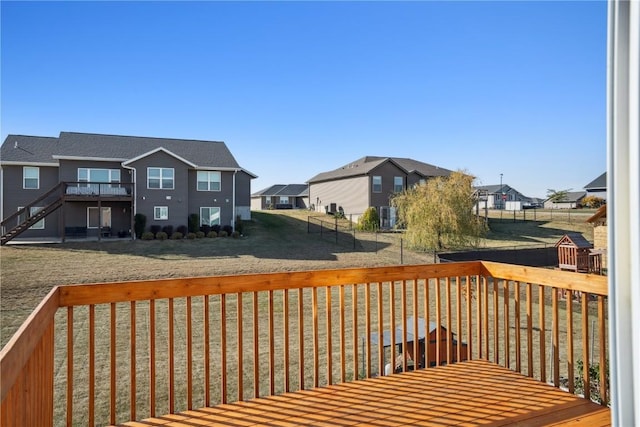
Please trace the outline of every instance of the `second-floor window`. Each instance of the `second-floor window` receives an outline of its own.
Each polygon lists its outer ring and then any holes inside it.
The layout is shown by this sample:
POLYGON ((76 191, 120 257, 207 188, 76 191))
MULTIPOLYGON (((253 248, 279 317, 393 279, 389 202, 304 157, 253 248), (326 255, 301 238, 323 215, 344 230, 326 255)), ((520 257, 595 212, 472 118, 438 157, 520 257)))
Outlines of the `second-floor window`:
POLYGON ((147 170, 147 189, 174 189, 174 168, 170 168, 148 167, 147 170))
POLYGON ((120 183, 120 169, 108 169, 86 168, 78 168, 78 181, 80 182, 79 186, 88 186, 88 182, 95 183, 120 183))
POLYGON ((372 184, 373 186, 372 190, 374 193, 378 193, 382 192, 382 177, 380 176, 373 176, 372 179, 372 184))
POLYGON ((217 171, 197 171, 197 191, 221 191, 221 173, 217 171))
POLYGON ((404 188, 403 181, 403 177, 399 176, 395 176, 394 179, 394 192, 398 193, 402 192, 404 188))
POLYGON ((25 166, 23 169, 23 189, 39 189, 39 167, 29 167, 25 166))

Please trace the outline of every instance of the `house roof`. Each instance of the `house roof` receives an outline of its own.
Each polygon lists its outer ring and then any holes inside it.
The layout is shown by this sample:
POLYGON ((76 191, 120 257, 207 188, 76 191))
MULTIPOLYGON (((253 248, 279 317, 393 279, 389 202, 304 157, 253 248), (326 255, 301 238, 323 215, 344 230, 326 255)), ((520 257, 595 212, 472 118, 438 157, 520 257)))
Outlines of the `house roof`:
MULTIPOLYGON (((422 340, 427 336, 426 323, 426 319, 419 317, 417 318, 418 326, 417 335, 413 329, 414 318, 411 316, 406 319, 406 342, 412 342, 415 340, 422 340)), ((386 330, 379 334, 371 334, 371 342, 374 346, 381 339, 384 347, 391 346, 391 337, 392 331, 386 330)), ((402 327, 396 327, 393 332, 394 336, 394 343, 398 344, 402 343, 402 327)), ((429 325, 429 335, 436 329, 438 324, 430 320, 429 325)))
MULTIPOLYGON (((556 204, 563 203, 571 203, 578 202, 583 198, 586 196, 586 192, 582 191, 583 192, 567 192, 564 200, 555 202, 556 204)), ((548 197, 545 201, 545 202, 550 200, 548 197)))
MULTIPOLYGON (((242 169, 229 150, 224 142, 214 141, 128 136, 67 132, 61 132, 59 138, 48 138, 29 136, 8 135, 1 148, 1 163, 8 164, 18 162, 23 163, 44 162, 57 164, 59 159, 85 159, 117 161, 125 161, 149 154, 161 148, 165 151, 195 166, 199 169, 242 169), (14 141, 18 143, 16 149, 14 141)), ((249 174, 255 178, 255 175, 245 170, 249 174)))
POLYGON ((478 190, 488 191, 486 192, 490 194, 499 193, 505 192, 503 193, 506 193, 513 188, 506 184, 501 184, 503 185, 488 185, 478 186, 474 187, 478 190))
POLYGON ((387 162, 391 162, 407 173, 415 173, 424 177, 447 176, 452 172, 450 170, 411 159, 405 158, 366 156, 332 171, 324 172, 316 175, 308 181, 309 183, 327 181, 362 175, 367 175, 373 170, 379 166, 387 162))
POLYGON ((571 232, 566 234, 554 245, 557 247, 561 245, 571 244, 579 248, 591 248, 592 246, 590 242, 579 233, 571 232))
POLYGON ((252 194, 251 197, 272 196, 281 196, 300 197, 304 197, 308 196, 308 188, 307 184, 290 184, 288 185, 276 184, 257 192, 252 194))
POLYGON ((606 190, 607 186, 606 172, 605 172, 599 176, 584 187, 584 189, 589 190, 606 190))

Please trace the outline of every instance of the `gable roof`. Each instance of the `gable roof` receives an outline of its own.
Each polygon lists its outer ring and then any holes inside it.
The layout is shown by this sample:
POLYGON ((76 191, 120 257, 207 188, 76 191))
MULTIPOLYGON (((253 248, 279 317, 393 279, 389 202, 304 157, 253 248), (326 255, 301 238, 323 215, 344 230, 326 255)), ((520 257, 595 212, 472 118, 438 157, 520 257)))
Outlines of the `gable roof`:
MULTIPOLYGON (((586 194, 583 190, 582 192, 567 192, 564 200, 555 202, 556 204, 563 203, 572 203, 580 201, 580 200, 586 196, 586 194)), ((549 201, 549 198, 545 199, 549 201)))
POLYGON ((591 248, 592 246, 590 242, 586 240, 582 234, 574 232, 570 232, 565 234, 555 245, 555 247, 562 245, 567 245, 574 246, 580 248, 591 248))
MULTIPOLYGON (((58 165, 58 159, 83 159, 119 161, 123 162, 148 154, 160 148, 189 164, 195 165, 199 169, 242 169, 229 150, 224 142, 165 138, 128 136, 67 132, 61 132, 59 138, 45 138, 41 137, 8 135, 1 148, 1 156, 0 161, 4 164, 10 164, 14 162, 31 162, 35 160, 58 165), (18 141, 18 146, 36 154, 29 154, 22 150, 14 148, 14 141, 18 141)), ((257 176, 245 170, 250 176, 257 176)))
POLYGON ((452 172, 450 170, 411 159, 405 158, 366 156, 334 170, 320 173, 308 180, 308 183, 327 181, 369 174, 373 170, 384 163, 389 162, 394 164, 406 173, 415 173, 424 177, 447 176, 452 172))
POLYGON ((589 190, 596 190, 600 189, 602 190, 606 190, 607 186, 606 172, 605 172, 599 176, 584 187, 584 189, 589 190))
POLYGON ((590 223, 594 223, 600 220, 606 220, 607 208, 606 204, 600 207, 593 215, 586 220, 586 222, 590 223))
POLYGON ((272 196, 281 196, 300 197, 304 197, 308 196, 308 186, 305 184, 292 184, 286 185, 278 184, 274 185, 252 194, 251 197, 272 196))

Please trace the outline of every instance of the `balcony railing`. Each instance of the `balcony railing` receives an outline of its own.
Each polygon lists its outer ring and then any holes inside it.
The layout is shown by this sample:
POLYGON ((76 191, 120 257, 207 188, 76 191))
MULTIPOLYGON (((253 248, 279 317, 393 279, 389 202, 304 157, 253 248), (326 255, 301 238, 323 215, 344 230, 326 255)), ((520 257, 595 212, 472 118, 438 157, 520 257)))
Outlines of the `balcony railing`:
POLYGON ((396 345, 412 349, 411 360, 434 360, 437 365, 465 359, 485 359, 589 398, 592 389, 590 367, 597 364, 600 368, 598 394, 604 405, 607 400, 606 277, 479 261, 459 263, 157 280, 55 287, 0 353, 2 425, 114 424, 223 403, 383 375, 386 364, 394 362, 396 345), (407 345, 418 329, 419 317, 437 325, 433 346, 407 345), (392 343, 385 343, 380 333, 396 329, 400 332, 389 334, 392 343), (579 377, 578 362, 584 367, 579 377))

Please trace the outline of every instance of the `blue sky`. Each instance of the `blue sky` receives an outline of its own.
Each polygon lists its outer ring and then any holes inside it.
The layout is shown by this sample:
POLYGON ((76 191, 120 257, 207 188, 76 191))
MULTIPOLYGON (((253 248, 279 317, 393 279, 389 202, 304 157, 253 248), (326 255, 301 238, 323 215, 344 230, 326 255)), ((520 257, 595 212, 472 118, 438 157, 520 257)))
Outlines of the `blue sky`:
POLYGON ((503 182, 532 197, 545 197, 548 188, 579 190, 606 170, 606 1, 481 2, 1 2, 1 140, 9 134, 55 136, 64 131, 225 141, 242 167, 260 176, 251 184, 254 192, 273 184, 303 183, 317 173, 332 170, 366 155, 407 157, 454 170, 465 170, 477 176, 477 184, 498 184, 503 173, 503 182))

